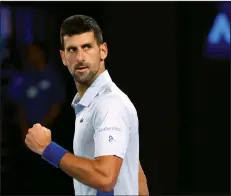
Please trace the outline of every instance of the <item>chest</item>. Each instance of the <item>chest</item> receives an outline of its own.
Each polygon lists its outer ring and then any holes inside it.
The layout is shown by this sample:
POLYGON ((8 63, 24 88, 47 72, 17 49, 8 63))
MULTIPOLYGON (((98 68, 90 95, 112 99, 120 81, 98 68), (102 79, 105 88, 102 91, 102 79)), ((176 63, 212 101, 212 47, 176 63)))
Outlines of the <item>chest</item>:
POLYGON ((76 114, 75 125, 75 131, 73 143, 73 148, 75 155, 84 157, 92 159, 94 158, 94 128, 93 130, 92 122, 93 118, 91 109, 86 107, 86 108, 79 109, 81 110, 76 114))

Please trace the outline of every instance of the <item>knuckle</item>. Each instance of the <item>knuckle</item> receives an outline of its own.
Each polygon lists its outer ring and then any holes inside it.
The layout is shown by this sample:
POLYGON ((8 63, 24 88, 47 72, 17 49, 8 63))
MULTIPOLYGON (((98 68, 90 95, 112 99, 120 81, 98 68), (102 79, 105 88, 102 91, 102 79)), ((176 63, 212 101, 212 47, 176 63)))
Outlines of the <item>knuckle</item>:
POLYGON ((43 127, 43 130, 47 132, 50 132, 50 130, 45 127, 43 127))
POLYGON ((38 123, 37 123, 32 126, 34 127, 40 127, 42 126, 38 123))

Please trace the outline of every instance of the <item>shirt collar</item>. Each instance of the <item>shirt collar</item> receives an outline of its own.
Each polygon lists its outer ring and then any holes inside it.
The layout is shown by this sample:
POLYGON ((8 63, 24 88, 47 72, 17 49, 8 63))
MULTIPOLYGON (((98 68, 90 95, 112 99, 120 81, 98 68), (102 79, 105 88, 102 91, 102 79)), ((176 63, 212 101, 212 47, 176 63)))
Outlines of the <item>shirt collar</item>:
POLYGON ((100 91, 102 87, 112 81, 110 76, 107 70, 104 71, 104 72, 100 74, 90 86, 84 94, 82 98, 80 100, 79 93, 76 94, 72 102, 72 107, 75 107, 76 104, 79 104, 85 106, 89 106, 89 105, 91 102, 96 96, 100 91))

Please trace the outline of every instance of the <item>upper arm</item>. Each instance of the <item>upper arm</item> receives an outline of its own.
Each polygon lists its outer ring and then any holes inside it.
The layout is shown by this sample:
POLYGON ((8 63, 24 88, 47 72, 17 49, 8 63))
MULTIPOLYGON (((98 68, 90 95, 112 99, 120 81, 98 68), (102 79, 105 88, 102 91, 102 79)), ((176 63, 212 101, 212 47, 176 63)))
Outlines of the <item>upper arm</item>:
POLYGON ((104 181, 106 186, 109 190, 113 189, 117 181, 120 170, 123 160, 116 156, 110 155, 108 156, 104 156, 96 157, 97 164, 96 164, 93 166, 95 170, 103 176, 104 176, 105 181, 104 181))
POLYGON ((114 180, 117 179, 123 159, 125 155, 129 139, 129 122, 128 117, 125 106, 120 99, 111 97, 109 97, 99 103, 97 108, 93 122, 94 131, 95 131, 94 135, 95 149, 95 156, 101 163, 101 165, 104 165, 104 171, 108 172, 108 173, 114 180))
POLYGON ((141 164, 139 164, 139 181, 140 181, 146 182, 146 180, 147 182, 146 177, 142 168, 141 164))
POLYGON ((139 179, 139 195, 144 195, 148 196, 149 194, 147 182, 147 180, 143 170, 141 166, 141 164, 139 164, 139 175, 138 173, 139 179))

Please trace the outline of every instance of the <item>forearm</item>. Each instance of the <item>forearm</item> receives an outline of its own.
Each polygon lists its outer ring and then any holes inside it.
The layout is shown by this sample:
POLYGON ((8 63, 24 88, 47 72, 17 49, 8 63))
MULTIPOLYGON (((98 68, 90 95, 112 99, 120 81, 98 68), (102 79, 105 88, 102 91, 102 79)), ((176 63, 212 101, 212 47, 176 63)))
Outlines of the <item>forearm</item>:
POLYGON ((59 166, 62 170, 70 176, 74 178, 78 181, 89 186, 94 188, 98 190, 105 191, 105 192, 110 191, 111 187, 110 186, 110 180, 107 174, 105 173, 100 165, 100 162, 97 160, 92 160, 81 157, 76 156, 69 153, 66 153, 61 160, 59 166))
POLYGON ((60 104, 57 104, 53 105, 48 113, 44 118, 41 123, 44 127, 45 126, 52 124, 52 123, 57 116, 59 115, 61 109, 61 105, 60 104))

